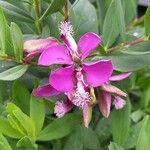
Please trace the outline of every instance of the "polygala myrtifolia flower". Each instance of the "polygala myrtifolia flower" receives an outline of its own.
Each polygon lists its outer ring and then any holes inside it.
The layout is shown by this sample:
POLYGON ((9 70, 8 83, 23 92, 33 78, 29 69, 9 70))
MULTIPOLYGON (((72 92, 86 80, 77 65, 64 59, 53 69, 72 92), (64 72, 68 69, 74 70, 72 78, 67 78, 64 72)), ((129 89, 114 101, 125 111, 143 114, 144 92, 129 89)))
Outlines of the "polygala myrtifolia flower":
MULTIPOLYGON (((40 96, 47 97, 57 95, 63 92, 66 96, 66 100, 56 102, 54 113, 59 117, 61 117, 75 106, 76 106, 82 109, 83 115, 84 126, 87 128, 91 117, 92 107, 96 100, 94 92, 94 88, 101 86, 102 88, 107 84, 109 84, 109 80, 114 77, 111 77, 113 70, 113 66, 111 60, 100 60, 95 62, 85 63, 84 61, 94 50, 101 42, 101 38, 96 34, 92 32, 88 32, 81 36, 77 44, 72 36, 73 29, 70 22, 61 22, 60 28, 61 38, 63 39, 64 43, 49 47, 44 50, 41 54, 38 61, 38 65, 49 66, 55 64, 62 64, 66 67, 61 67, 53 71, 49 76, 49 83, 39 87, 33 91, 33 96, 40 96)), ((113 101, 114 105, 119 105, 119 103, 122 103, 122 99, 117 98, 113 101)), ((102 100, 104 99, 100 99, 100 104, 102 100)), ((109 90, 108 93, 112 93, 109 90)), ((122 95, 125 96, 127 95, 122 95)), ((106 116, 108 115, 103 115, 106 116)))

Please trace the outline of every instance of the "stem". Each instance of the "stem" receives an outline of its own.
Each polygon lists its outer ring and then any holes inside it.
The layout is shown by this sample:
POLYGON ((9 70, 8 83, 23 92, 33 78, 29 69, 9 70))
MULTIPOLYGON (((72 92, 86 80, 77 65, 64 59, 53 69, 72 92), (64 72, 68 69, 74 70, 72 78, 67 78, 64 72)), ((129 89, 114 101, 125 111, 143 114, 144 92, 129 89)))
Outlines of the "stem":
POLYGON ((42 32, 42 24, 40 20, 39 22, 40 14, 40 7, 39 0, 34 0, 34 3, 33 4, 36 17, 35 23, 39 34, 43 33, 42 32))
POLYGON ((125 48, 131 46, 138 44, 142 42, 147 41, 147 39, 143 38, 138 38, 138 39, 128 42, 123 43, 119 45, 108 49, 107 51, 110 52, 116 51, 116 50, 125 48))
POLYGON ((65 1, 64 10, 64 21, 68 21, 69 17, 69 13, 68 4, 68 0, 65 1))
MULTIPOLYGON (((4 60, 2 61, 6 60, 4 61, 16 62, 16 61, 15 57, 11 56, 7 56, 6 54, 6 56, 2 55, 0 55, 0 60, 4 60)), ((28 65, 38 67, 45 67, 47 66, 38 65, 37 63, 33 62, 26 62, 23 58, 22 63, 19 63, 23 65, 28 65)))

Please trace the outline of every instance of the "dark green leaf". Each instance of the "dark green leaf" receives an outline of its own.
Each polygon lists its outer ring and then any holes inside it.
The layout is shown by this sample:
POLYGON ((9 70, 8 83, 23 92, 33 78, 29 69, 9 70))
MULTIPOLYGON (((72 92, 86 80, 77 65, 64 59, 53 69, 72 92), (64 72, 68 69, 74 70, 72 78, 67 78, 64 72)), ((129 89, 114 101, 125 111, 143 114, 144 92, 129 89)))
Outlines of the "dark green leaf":
POLYGON ((19 78, 25 73, 28 68, 28 66, 26 65, 19 65, 17 66, 16 66, 5 71, 0 73, 0 80, 6 81, 10 81, 15 80, 19 78))
POLYGON ((131 108, 130 103, 128 100, 127 103, 125 107, 123 109, 119 110, 114 110, 112 113, 112 124, 111 122, 112 128, 112 133, 114 142, 115 142, 123 146, 127 138, 129 132, 130 124, 130 116, 131 108))
POLYGON ((54 13, 62 9, 65 3, 65 0, 52 0, 51 4, 49 6, 45 12, 40 19, 41 20, 45 18, 49 15, 54 13))
POLYGON ((4 11, 10 19, 11 16, 13 20, 15 18, 18 20, 25 22, 34 23, 34 22, 33 18, 29 15, 28 16, 28 12, 27 14, 26 11, 21 8, 18 7, 12 4, 2 0, 0 0, 0 5, 4 10, 4 11))
POLYGON ((13 85, 12 92, 13 103, 15 103, 24 113, 29 114, 31 113, 29 113, 30 109, 29 111, 30 107, 29 108, 30 100, 30 93, 27 88, 23 83, 18 80, 16 81, 15 81, 13 85))
POLYGON ((104 22, 102 38, 103 40, 103 42, 106 48, 110 47, 116 40, 118 38, 119 34, 123 34, 123 33, 125 29, 124 15, 122 6, 121 1, 122 0, 112 0, 112 1, 107 11, 104 22), (112 16, 113 13, 113 18, 112 16))
POLYGON ((38 138, 38 140, 43 141, 47 141, 60 138, 65 136, 69 134, 76 126, 76 125, 80 123, 81 119, 80 121, 80 117, 79 115, 71 114, 67 114, 69 115, 65 115, 63 118, 57 119, 55 120, 42 130, 38 138))
POLYGON ((98 22, 97 17, 96 10, 92 4, 87 0, 76 0, 76 1, 72 7, 72 10, 70 16, 71 22, 73 25, 76 39, 79 39, 80 36, 86 32, 90 31, 93 32, 98 33, 98 22), (86 13, 89 12, 91 13, 86 13))

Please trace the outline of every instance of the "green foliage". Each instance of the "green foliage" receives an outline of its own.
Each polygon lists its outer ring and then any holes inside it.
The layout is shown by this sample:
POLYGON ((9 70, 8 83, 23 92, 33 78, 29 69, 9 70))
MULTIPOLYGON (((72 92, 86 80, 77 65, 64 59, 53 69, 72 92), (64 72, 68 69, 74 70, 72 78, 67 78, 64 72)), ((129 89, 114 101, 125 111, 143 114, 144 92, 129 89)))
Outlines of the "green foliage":
POLYGON ((6 138, 1 134, 0 135, 0 150, 12 150, 12 149, 9 144, 6 138))
POLYGON ((103 38, 103 42, 106 48, 110 47, 116 40, 121 33, 122 35, 125 29, 125 25, 123 9, 122 7, 121 0, 112 0, 112 1, 107 11, 106 16, 104 22, 102 38, 103 38), (112 16, 113 13, 113 18, 112 16))
POLYGON ((144 20, 145 31, 145 35, 148 37, 150 37, 150 20, 149 22, 150 18, 150 5, 147 9, 144 20))
POLYGON ((119 110, 113 110, 112 115, 112 120, 111 124, 112 128, 112 134, 114 142, 118 143, 120 145, 124 146, 126 140, 129 132, 130 122, 130 116, 131 108, 130 103, 128 100, 126 105, 123 109, 119 110))
POLYGON ((20 29, 17 25, 18 24, 12 23, 11 24, 10 28, 11 32, 11 35, 13 43, 14 50, 17 63, 18 62, 22 62, 23 54, 23 38, 22 33, 20 29))

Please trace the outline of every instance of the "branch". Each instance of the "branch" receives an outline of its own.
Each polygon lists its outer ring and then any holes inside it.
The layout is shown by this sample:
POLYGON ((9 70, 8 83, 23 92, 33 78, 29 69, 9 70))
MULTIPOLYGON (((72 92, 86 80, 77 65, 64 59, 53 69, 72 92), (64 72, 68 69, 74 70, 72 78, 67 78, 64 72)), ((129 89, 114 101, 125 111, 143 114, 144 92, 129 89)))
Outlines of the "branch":
POLYGON ((40 15, 40 7, 39 0, 34 0, 34 3, 33 4, 36 17, 35 23, 39 34, 43 33, 42 32, 42 24, 40 20, 39 21, 40 15))
POLYGON ((137 39, 132 41, 126 42, 114 47, 108 49, 108 50, 106 51, 111 52, 121 49, 131 46, 141 43, 148 40, 148 39, 143 38, 139 38, 137 39))
POLYGON ((68 0, 65 1, 64 10, 64 21, 68 21, 69 17, 68 2, 68 0))

